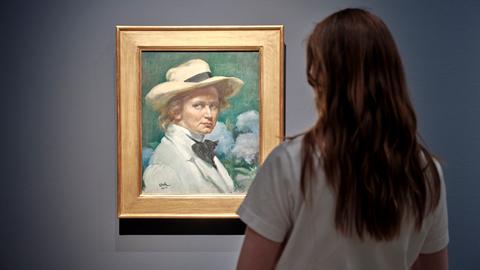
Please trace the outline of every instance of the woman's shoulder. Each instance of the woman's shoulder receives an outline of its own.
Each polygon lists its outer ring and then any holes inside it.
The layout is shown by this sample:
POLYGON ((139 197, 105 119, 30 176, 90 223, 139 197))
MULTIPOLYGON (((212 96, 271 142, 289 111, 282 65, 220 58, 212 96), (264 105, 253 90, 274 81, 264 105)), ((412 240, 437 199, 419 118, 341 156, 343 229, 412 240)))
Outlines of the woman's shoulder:
POLYGON ((282 149, 282 151, 285 151, 289 153, 290 154, 297 154, 301 152, 303 141, 304 135, 302 134, 300 135, 298 135, 291 137, 286 138, 278 147, 282 149))
POLYGON ((298 136, 289 138, 274 148, 268 156, 266 161, 264 162, 263 167, 272 168, 277 171, 281 171, 284 175, 296 175, 300 172, 301 164, 302 140, 303 136, 298 136))
POLYGON ((302 148, 304 135, 300 135, 288 139, 282 144, 286 153, 293 163, 294 162, 299 162, 301 159, 302 148))

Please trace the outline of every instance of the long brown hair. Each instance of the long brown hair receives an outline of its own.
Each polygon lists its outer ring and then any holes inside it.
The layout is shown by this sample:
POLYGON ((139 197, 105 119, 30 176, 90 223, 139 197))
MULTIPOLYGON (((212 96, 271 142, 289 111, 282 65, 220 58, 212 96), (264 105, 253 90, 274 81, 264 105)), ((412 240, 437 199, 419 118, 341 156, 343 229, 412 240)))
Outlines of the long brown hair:
POLYGON ((301 187, 306 199, 313 196, 311 186, 315 178, 316 163, 323 165, 327 182, 336 193, 335 224, 337 230, 348 236, 355 234, 362 238, 367 235, 378 241, 393 239, 399 235, 403 218, 413 218, 417 229, 421 227, 424 217, 436 208, 440 195, 440 178, 432 156, 418 141, 416 117, 408 95, 405 77, 400 57, 393 38, 385 24, 375 15, 360 9, 346 9, 331 15, 317 25, 308 40, 307 57, 307 71, 308 81, 315 91, 319 118, 314 127, 305 134, 302 147, 303 161, 301 179, 301 187))

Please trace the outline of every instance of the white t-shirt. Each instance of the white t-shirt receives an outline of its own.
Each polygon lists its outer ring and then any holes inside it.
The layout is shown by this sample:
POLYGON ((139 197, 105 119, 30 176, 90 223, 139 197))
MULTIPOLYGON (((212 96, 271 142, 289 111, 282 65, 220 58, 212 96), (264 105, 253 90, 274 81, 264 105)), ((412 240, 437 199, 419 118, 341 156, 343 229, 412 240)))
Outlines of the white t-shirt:
POLYGON ((237 212, 242 220, 252 229, 261 235, 273 241, 286 243, 276 269, 322 269, 335 270, 360 269, 371 270, 380 269, 385 270, 394 269, 405 270, 409 269, 420 253, 434 253, 446 247, 449 242, 447 213, 444 182, 441 167, 437 165, 441 177, 442 189, 439 205, 435 211, 426 217, 420 231, 415 230, 414 219, 404 219, 398 239, 386 242, 377 242, 371 239, 366 234, 363 241, 355 237, 345 237, 336 231, 334 222, 335 204, 335 196, 325 181, 324 171, 319 168, 319 173, 313 188, 314 195, 313 203, 306 208, 300 189, 301 161, 301 147, 303 137, 298 137, 279 146, 272 152, 259 170, 255 180, 250 188, 244 201, 237 212))

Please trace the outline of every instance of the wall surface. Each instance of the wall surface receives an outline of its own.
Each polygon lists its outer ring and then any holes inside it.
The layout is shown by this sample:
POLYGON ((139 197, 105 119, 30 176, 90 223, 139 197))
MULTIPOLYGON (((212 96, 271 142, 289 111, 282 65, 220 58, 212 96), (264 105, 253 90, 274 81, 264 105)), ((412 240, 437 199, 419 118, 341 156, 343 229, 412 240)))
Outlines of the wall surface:
POLYGON ((116 215, 116 134, 115 71, 115 25, 210 25, 285 24, 286 62, 286 133, 291 136, 309 127, 315 118, 312 96, 304 75, 304 41, 314 24, 332 12, 344 7, 364 7, 379 15, 389 26, 401 51, 414 104, 418 114, 420 131, 429 147, 443 159, 448 195, 451 242, 449 248, 451 269, 478 269, 480 244, 480 165, 477 157, 480 153, 480 31, 480 1, 384 1, 242 0, 112 1, 20 1, 3 2, 0 9, 1 33, 1 98, 0 115, 2 121, 0 211, 1 215, 0 240, 0 268, 8 269, 233 269, 244 237, 232 235, 163 235, 127 236, 119 235, 119 222, 116 215))

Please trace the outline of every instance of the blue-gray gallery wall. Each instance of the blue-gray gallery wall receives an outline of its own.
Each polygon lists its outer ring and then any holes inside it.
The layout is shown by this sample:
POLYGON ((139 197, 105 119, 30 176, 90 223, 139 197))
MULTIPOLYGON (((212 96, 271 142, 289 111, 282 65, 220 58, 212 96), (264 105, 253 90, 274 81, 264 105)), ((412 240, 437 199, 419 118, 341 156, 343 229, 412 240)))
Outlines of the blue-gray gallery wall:
POLYGON ((262 0, 90 1, 18 1, 1 3, 0 54, 1 119, 0 224, 0 269, 233 269, 243 238, 239 235, 119 235, 119 222, 116 215, 116 134, 115 71, 115 25, 214 25, 285 24, 286 62, 286 133, 291 136, 309 127, 315 118, 312 96, 304 75, 304 40, 316 22, 335 10, 346 7, 364 7, 381 16, 391 29, 402 54, 415 107, 418 114, 420 130, 429 147, 443 159, 448 195, 451 243, 449 247, 451 269, 478 269, 480 260, 480 121, 480 1, 378 1, 262 0))

